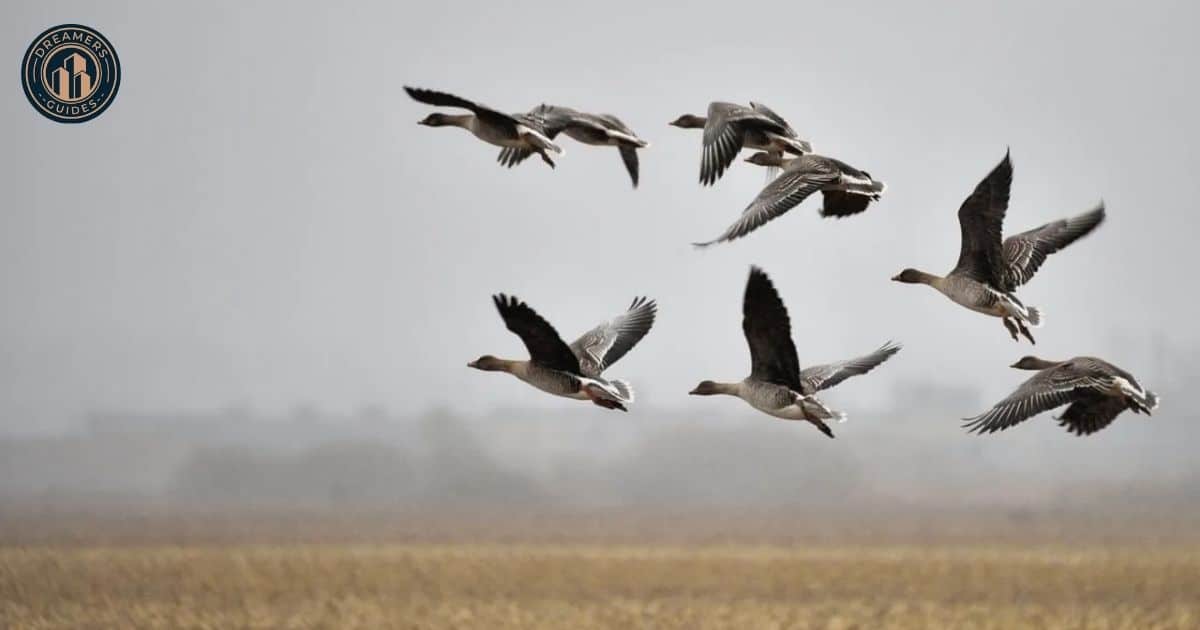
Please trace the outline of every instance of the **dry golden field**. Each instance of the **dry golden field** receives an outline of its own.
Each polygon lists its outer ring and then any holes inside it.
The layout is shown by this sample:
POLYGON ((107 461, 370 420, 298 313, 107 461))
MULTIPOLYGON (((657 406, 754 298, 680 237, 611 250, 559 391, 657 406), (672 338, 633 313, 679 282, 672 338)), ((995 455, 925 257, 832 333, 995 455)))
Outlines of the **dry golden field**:
POLYGON ((87 546, 0 546, 0 628, 941 628, 1200 628, 1200 548, 1193 546, 1099 547, 983 545, 785 546, 727 545, 646 546, 606 544, 291 544, 277 545, 87 546))

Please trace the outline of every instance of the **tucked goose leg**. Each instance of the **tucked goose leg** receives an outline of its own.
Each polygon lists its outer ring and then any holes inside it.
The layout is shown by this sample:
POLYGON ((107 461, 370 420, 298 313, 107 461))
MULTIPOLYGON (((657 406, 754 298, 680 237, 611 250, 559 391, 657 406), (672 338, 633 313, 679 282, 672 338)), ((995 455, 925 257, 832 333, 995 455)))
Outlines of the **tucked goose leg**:
POLYGON ((1031 343, 1031 344, 1036 345, 1036 342, 1032 336, 1029 330, 1021 320, 1017 320, 1017 324, 1019 327, 1021 334, 1027 338, 1031 343))
POLYGON ((1007 317, 1003 317, 1002 320, 1009 333, 1014 341, 1019 341, 1018 330, 1017 326, 1013 323, 1011 319, 1007 317))
POLYGON ((819 419, 813 418, 808 420, 817 428, 823 433, 831 439, 835 437, 831 429, 826 423, 819 419))
POLYGON ((590 385, 586 385, 581 389, 585 394, 593 403, 606 409, 616 409, 628 412, 627 408, 619 401, 608 397, 604 392, 597 389, 590 385))
POLYGON ((593 403, 606 409, 616 409, 628 412, 627 408, 619 402, 605 399, 596 398, 592 398, 593 403))

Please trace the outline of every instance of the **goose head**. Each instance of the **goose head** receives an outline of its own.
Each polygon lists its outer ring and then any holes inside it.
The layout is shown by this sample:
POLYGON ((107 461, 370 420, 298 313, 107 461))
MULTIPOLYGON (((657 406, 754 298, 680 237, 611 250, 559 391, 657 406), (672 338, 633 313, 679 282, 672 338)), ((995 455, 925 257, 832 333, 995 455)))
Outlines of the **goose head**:
POLYGON ((729 384, 716 382, 709 380, 703 380, 694 389, 689 392, 690 395, 699 395, 704 396, 726 394, 732 394, 736 386, 729 384))
POLYGON ((1057 365, 1059 362, 1048 361, 1032 355, 1026 355, 1009 367, 1026 370, 1042 370, 1057 365))
POLYGON ((506 362, 492 355, 484 355, 479 358, 468 363, 467 366, 473 368, 484 371, 505 371, 506 362))
POLYGON ((781 167, 785 165, 785 161, 782 154, 767 152, 757 152, 743 160, 749 163, 769 167, 781 167))
POLYGON ((440 113, 432 113, 425 118, 417 122, 417 124, 427 126, 436 127, 454 125, 449 115, 440 113))
POLYGON ((681 116, 669 124, 681 128, 703 128, 706 123, 706 118, 689 114, 686 114, 681 116))
POLYGON ((932 276, 929 274, 913 268, 907 268, 891 278, 893 281, 912 284, 929 284, 932 276))

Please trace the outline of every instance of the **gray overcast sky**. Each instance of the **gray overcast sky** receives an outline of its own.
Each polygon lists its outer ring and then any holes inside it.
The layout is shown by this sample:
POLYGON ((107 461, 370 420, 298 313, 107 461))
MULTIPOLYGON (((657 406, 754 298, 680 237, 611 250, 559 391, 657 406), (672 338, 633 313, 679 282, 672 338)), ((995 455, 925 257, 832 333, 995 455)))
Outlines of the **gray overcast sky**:
POLYGON ((1096 234, 1051 259, 1021 296, 1048 313, 1036 351, 1053 358, 1091 352, 1146 374, 1152 358, 1140 345, 1157 337, 1194 349, 1198 103, 1195 3, 784 3, 738 15, 731 3, 684 9, 621 1, 572 9, 562 2, 529 3, 520 9, 456 3, 361 3, 351 7, 286 3, 25 3, 0 6, 0 49, 12 70, 0 106, 0 179, 6 199, 0 219, 0 430, 58 429, 88 409, 204 408, 234 402, 272 410, 307 401, 336 410, 372 402, 407 411, 444 403, 466 412, 520 404, 601 413, 463 366, 481 353, 522 356, 521 343, 504 329, 487 296, 501 290, 521 295, 571 338, 644 293, 660 300, 660 321, 642 345, 611 371, 634 381, 648 406, 706 409, 713 403, 684 395, 701 378, 739 379, 749 367, 738 312, 747 267, 756 262, 772 274, 791 311, 802 364, 840 358, 897 338, 907 347, 893 364, 831 396, 835 402, 880 400, 899 383, 932 377, 1000 396, 1021 376, 1004 367, 1030 348, 1010 341, 999 322, 958 308, 931 290, 888 282, 905 265, 942 273, 953 266, 959 245, 955 212, 962 199, 1011 145, 1016 172, 1007 228, 1015 231, 1087 209, 1103 197, 1110 219, 1096 234), (869 171, 890 185, 881 203, 851 220, 821 221, 814 199, 746 239, 701 253, 687 243, 719 234, 763 185, 763 172, 741 163, 711 190, 697 185, 700 136, 666 124, 717 99, 770 103, 822 152, 869 171), (567 154, 553 173, 536 159, 511 172, 494 164, 496 152, 460 131, 413 124, 432 110, 405 97, 402 84, 442 89, 513 112, 546 102, 617 114, 653 145, 642 153, 642 188, 632 191, 615 151, 563 141, 567 154), (84 125, 58 125, 37 114, 23 96, 17 71, 24 49, 41 30, 67 21, 93 26, 114 42, 125 72, 119 96, 107 113, 84 125))

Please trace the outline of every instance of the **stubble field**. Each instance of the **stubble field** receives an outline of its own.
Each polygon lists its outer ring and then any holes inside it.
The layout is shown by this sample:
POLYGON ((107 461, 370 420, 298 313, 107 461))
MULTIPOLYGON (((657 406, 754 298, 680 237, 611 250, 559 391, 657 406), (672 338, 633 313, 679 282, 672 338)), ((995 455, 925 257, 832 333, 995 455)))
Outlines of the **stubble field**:
POLYGON ((648 546, 613 544, 290 544, 276 545, 203 544, 176 546, 0 546, 0 628, 901 628, 1200 628, 1200 546, 1100 547, 985 545, 704 545, 648 546))

